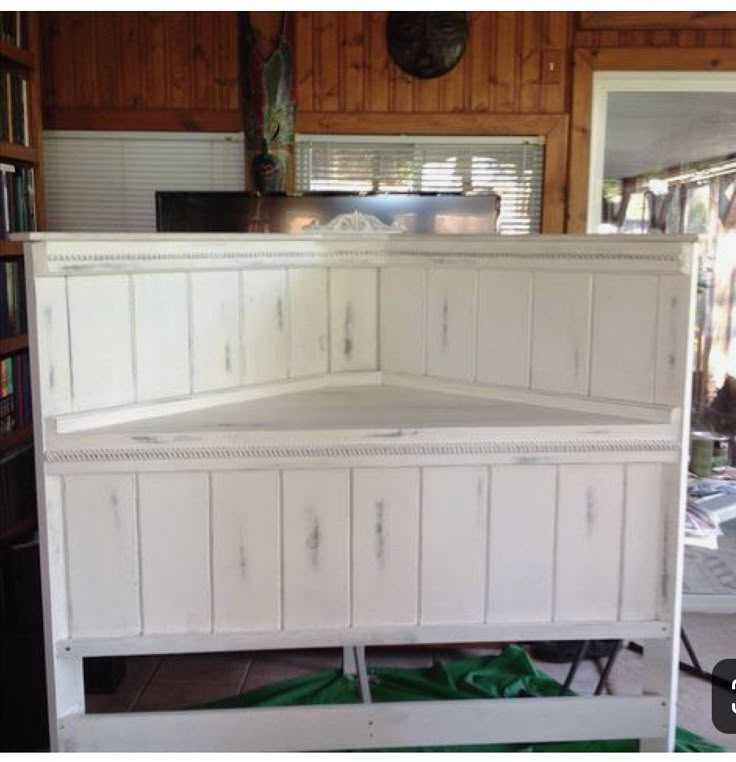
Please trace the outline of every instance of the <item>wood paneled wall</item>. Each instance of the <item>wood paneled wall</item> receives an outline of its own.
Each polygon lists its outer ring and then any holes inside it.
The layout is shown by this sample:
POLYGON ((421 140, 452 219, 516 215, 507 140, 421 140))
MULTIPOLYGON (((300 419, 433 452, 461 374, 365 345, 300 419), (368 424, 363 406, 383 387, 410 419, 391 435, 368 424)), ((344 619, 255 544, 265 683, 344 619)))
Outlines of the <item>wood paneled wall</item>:
POLYGON ((296 52, 297 101, 301 110, 327 112, 415 112, 560 113, 566 110, 567 74, 564 58, 569 46, 571 14, 564 12, 469 12, 469 40, 466 54, 452 71, 440 78, 426 80, 410 77, 390 61, 386 41, 386 12, 304 12, 297 13, 295 48, 296 52))

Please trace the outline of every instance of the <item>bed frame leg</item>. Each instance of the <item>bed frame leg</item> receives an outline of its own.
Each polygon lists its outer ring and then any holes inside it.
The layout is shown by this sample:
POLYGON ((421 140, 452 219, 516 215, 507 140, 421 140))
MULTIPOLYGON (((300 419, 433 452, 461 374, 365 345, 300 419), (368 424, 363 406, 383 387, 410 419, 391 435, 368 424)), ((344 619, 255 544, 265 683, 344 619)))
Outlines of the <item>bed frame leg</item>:
POLYGON ((669 638, 645 641, 643 644, 644 694, 658 694, 667 710, 667 717, 662 737, 640 739, 640 752, 673 752, 675 740, 678 678, 679 639, 669 638))
POLYGON ((362 702, 369 705, 371 701, 370 687, 367 669, 367 664, 365 652, 365 646, 343 647, 343 674, 353 676, 357 675, 359 683, 359 690, 362 702))

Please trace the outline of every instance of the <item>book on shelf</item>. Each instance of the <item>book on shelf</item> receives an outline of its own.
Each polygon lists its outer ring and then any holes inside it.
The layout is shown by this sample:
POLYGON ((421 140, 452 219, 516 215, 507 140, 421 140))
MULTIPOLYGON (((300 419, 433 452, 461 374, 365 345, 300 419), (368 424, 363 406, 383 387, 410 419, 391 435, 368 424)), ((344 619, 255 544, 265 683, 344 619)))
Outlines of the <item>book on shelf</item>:
POLYGON ((0 11, 0 37, 3 41, 18 47, 25 47, 26 36, 24 26, 24 19, 21 11, 0 11))
POLYGON ((32 421, 32 414, 30 380, 29 358, 27 352, 21 352, 0 359, 0 434, 9 432, 15 429, 30 425, 32 421))
POLYGON ((28 86, 26 77, 22 73, 5 69, 0 71, 0 139, 6 142, 29 147, 30 143, 28 109, 28 86))
POLYGON ((7 239, 11 233, 36 231, 35 176, 33 167, 0 162, 0 237, 7 239))
POLYGON ((0 339, 27 334, 24 263, 22 259, 9 259, 4 261, 0 259, 0 339))

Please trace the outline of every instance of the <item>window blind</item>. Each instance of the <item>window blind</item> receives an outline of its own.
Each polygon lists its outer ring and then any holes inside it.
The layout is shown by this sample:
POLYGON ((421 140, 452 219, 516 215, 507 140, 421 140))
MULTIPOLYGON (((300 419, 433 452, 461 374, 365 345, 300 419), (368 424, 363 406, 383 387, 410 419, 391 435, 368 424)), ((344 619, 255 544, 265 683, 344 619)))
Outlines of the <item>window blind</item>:
POLYGON ((213 191, 244 190, 244 156, 242 135, 225 133, 45 131, 43 143, 47 217, 47 229, 55 231, 155 231, 155 190, 213 191))
POLYGON ((542 137, 505 138, 421 137, 386 138, 325 135, 300 135, 297 139, 296 162, 296 185, 299 192, 336 191, 366 192, 495 193, 501 197, 499 232, 506 234, 527 234, 540 232, 544 160, 544 142, 542 137))

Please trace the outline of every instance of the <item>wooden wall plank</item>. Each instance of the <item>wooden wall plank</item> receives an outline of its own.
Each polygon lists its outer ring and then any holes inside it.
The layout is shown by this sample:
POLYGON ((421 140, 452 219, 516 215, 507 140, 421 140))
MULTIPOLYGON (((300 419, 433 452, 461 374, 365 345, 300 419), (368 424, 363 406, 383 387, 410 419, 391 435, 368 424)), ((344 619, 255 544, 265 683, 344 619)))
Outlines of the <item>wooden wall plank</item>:
POLYGON ((591 395, 595 396, 649 403, 653 401, 654 391, 654 370, 656 343, 657 279, 653 276, 598 275, 594 277, 592 354, 591 359, 591 395))
POLYGON ((297 11, 295 19, 294 43, 295 49, 294 53, 295 69, 294 76, 296 101, 301 109, 310 110, 315 108, 314 99, 314 58, 315 52, 313 34, 313 24, 314 16, 312 12, 306 11, 297 11))
POLYGON ((553 608, 554 552, 556 490, 557 471, 555 466, 514 465, 493 467, 491 477, 490 521, 489 530, 488 621, 551 621, 553 608), (520 542, 523 537, 523 549, 520 553, 520 542))
POLYGON ((720 11, 596 11, 586 11, 577 13, 577 21, 580 29, 666 29, 703 28, 732 29, 736 28, 736 12, 720 11))
POLYGON ((425 79, 419 78, 413 78, 413 110, 420 112, 431 112, 445 109, 438 109, 440 102, 440 78, 425 79))
POLYGON ((218 632, 278 630, 280 626, 281 578, 280 514, 279 476, 277 471, 252 472, 225 472, 212 474, 213 608, 213 629, 218 632))
POLYGON ((364 58, 365 44, 364 19, 365 13, 360 11, 349 11, 342 14, 342 36, 344 69, 345 73, 343 90, 344 95, 343 111, 365 111, 365 71, 364 58))
POLYGON ((71 53, 73 64, 72 72, 75 90, 74 95, 74 105, 92 108, 100 106, 96 75, 96 68, 92 63, 96 57, 97 40, 95 34, 94 15, 86 12, 73 12, 71 22, 70 39, 71 53))
POLYGON ((481 622, 485 619, 486 588, 486 561, 488 502, 488 472, 486 468, 474 467, 432 467, 422 469, 421 541, 420 582, 420 620, 422 624, 453 624, 481 622), (457 548, 463 548, 462 554, 457 554, 457 548))
POLYGON ((366 29, 368 37, 366 62, 367 72, 366 111, 384 112, 389 110, 389 59, 385 35, 386 11, 374 11, 367 13, 366 29))
POLYGON ((142 58, 140 46, 141 39, 140 18, 141 14, 136 12, 124 12, 119 14, 121 46, 121 59, 118 63, 118 70, 120 78, 120 109, 141 108, 143 101, 143 77, 142 58))
POLYGON ((185 273, 172 274, 141 274, 133 276, 134 304, 136 376, 137 400, 149 400, 181 396, 190 393, 189 315, 188 279, 185 273))
POLYGON ((203 473, 179 472, 175 473, 146 473, 138 476, 143 632, 149 634, 208 632, 211 628, 210 520, 209 487, 207 475, 203 473))
POLYGON ((389 626, 417 624, 418 615, 419 502, 420 486, 418 469, 408 468, 354 469, 353 476, 352 565, 353 571, 353 626, 389 626))
POLYGON ((191 347, 192 381, 192 392, 197 392, 234 387, 240 383, 241 368, 240 313, 240 290, 237 276, 230 271, 192 273, 190 277, 192 324, 191 347))
POLYGON ((380 370, 424 375, 425 370, 426 332, 426 271, 413 268, 392 268, 383 268, 380 273, 380 364, 380 370))
POLYGON ((338 40, 339 32, 339 20, 340 14, 337 12, 315 11, 314 32, 315 56, 315 91, 314 100, 316 109, 322 111, 338 111, 340 104, 340 56, 338 40))
POLYGON ((568 52, 571 45, 570 34, 572 13, 562 11, 553 11, 542 14, 543 43, 543 49, 542 63, 554 63, 558 80, 549 71, 541 73, 540 99, 539 110, 543 113, 563 113, 569 111, 567 96, 569 79, 569 73, 568 52), (544 54, 554 53, 554 57, 549 57, 544 54))
POLYGON ((492 272, 484 271, 479 273, 478 298, 477 363, 476 379, 488 383, 528 388, 530 381, 532 277, 530 273, 497 271, 492 272))
POLYGON ((72 637, 112 637, 139 635, 141 628, 140 618, 137 525, 134 477, 126 474, 104 474, 100 475, 68 476, 64 481, 64 502, 65 532, 67 540, 68 578, 72 637))
POLYGON ((167 104, 172 108, 186 109, 192 106, 191 96, 193 87, 192 70, 192 64, 194 49, 192 43, 191 20, 192 13, 182 12, 168 12, 165 30, 166 60, 167 104))
POLYGON ((350 622, 350 542, 349 533, 350 511, 350 472, 346 469, 288 471, 283 473, 283 623, 285 629, 313 629, 348 626, 350 622))
POLYGON ((143 104, 145 108, 159 108, 168 107, 166 79, 166 54, 165 13, 159 12, 143 12, 141 16, 141 43, 140 52, 142 60, 143 84, 143 104))
POLYGON ((120 89, 122 78, 120 74, 120 68, 122 63, 121 28, 120 21, 124 13, 96 12, 93 16, 95 43, 95 61, 97 100, 99 106, 108 107, 120 103, 121 97, 120 89))
POLYGON ((535 273, 533 289, 532 355, 531 384, 532 388, 543 391, 582 394, 588 393, 592 277, 586 274, 535 273))
POLYGON ((327 272, 324 268, 291 268, 287 272, 289 332, 288 369, 289 377, 301 377, 325 374, 328 370, 329 361, 328 344, 328 317, 327 272))
POLYGON ((427 298, 427 375, 471 381, 474 377, 475 359, 477 273, 473 270, 440 268, 430 270, 428 275, 427 298))
POLYGON ((440 108, 443 112, 459 112, 463 110, 465 105, 465 87, 466 69, 468 62, 465 55, 451 71, 436 80, 439 84, 439 98, 438 100, 440 108))
POLYGON ((495 38, 493 44, 495 51, 495 83, 494 106, 495 111, 499 113, 508 113, 516 111, 517 91, 517 61, 518 57, 517 32, 518 14, 510 11, 496 12, 495 38))
POLYGON ((70 354, 74 359, 72 363, 73 393, 73 408, 77 411, 132 403, 135 399, 133 372, 129 278, 123 275, 107 276, 82 276, 69 279, 67 294, 69 314, 70 354), (108 314, 106 321, 90 321, 87 316, 91 314, 108 314))
POLYGON ((624 467, 619 465, 565 465, 559 467, 557 543, 555 584, 555 621, 617 621, 619 610, 620 573, 624 486, 624 467))
POLYGON ((330 272, 330 367, 332 372, 363 370, 375 370, 377 366, 377 270, 373 268, 332 268, 330 272))
POLYGON ((520 14, 521 30, 521 44, 520 57, 521 61, 518 104, 520 112, 535 113, 539 111, 540 97, 540 85, 542 34, 542 14, 538 12, 525 12, 520 14))
POLYGON ((217 45, 215 17, 212 13, 197 12, 192 14, 191 42, 192 54, 191 67, 192 85, 191 98, 193 107, 202 108, 217 108, 216 88, 212 86, 215 80, 216 64, 215 60, 217 45))
POLYGON ((241 332, 244 363, 244 383, 257 383, 286 378, 287 374, 287 353, 288 349, 287 322, 286 276, 284 270, 252 270, 242 272, 243 322, 241 332))
POLYGON ((493 64, 491 22, 492 13, 477 11, 470 11, 469 16, 469 36, 466 54, 468 61, 466 65, 469 70, 468 91, 469 101, 468 106, 471 111, 486 112, 490 110, 490 80, 493 75, 492 70, 493 64))

